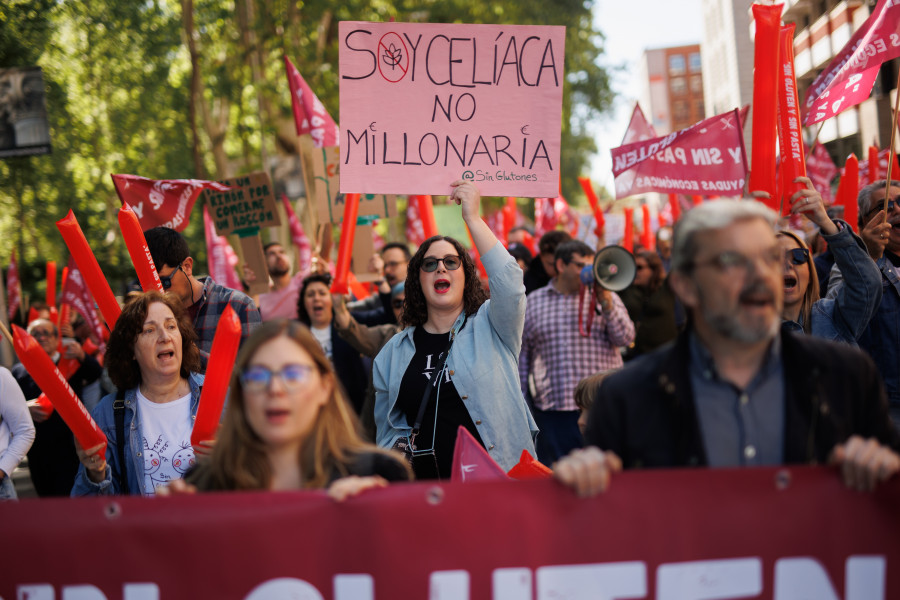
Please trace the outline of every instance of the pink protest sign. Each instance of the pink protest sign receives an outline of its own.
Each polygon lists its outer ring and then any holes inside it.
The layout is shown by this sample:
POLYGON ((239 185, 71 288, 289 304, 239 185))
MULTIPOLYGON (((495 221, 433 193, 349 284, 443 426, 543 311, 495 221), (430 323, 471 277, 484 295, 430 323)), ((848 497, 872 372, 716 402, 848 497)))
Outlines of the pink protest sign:
POLYGON ((340 123, 341 193, 448 195, 451 181, 464 178, 475 182, 485 196, 553 197, 558 194, 561 115, 565 27, 555 26, 514 26, 341 22, 339 27, 340 49, 340 123))

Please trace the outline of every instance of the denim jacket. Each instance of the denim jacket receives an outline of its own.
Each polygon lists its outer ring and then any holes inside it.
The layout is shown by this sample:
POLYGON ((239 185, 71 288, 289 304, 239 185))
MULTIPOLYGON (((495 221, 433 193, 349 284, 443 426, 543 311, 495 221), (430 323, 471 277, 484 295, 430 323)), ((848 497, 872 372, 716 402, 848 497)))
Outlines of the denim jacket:
MULTIPOLYGON (((124 494, 125 490, 120 490, 118 476, 120 469, 118 461, 115 421, 113 409, 116 394, 112 393, 103 398, 91 414, 108 441, 106 451, 107 470, 103 481, 96 483, 90 480, 83 464, 79 466, 71 496, 83 496, 124 494)), ((129 493, 133 495, 146 494, 153 490, 144 490, 144 466, 143 449, 141 443, 141 423, 136 394, 137 387, 125 392, 125 458, 128 463, 126 475, 129 493)), ((189 381, 191 396, 190 406, 191 420, 195 420, 199 404, 200 392, 204 379, 203 375, 192 373, 189 381)))
POLYGON ((809 327, 810 334, 830 340, 844 342, 855 346, 875 314, 882 300, 881 275, 877 266, 871 259, 861 239, 855 234, 846 222, 836 221, 840 229, 836 234, 828 236, 823 235, 835 259, 836 272, 843 273, 844 285, 832 296, 816 301, 812 308, 809 327))
MULTIPOLYGON (((517 368, 524 324, 525 296, 522 270, 499 242, 481 258, 489 277, 491 296, 466 323, 461 330, 465 315, 461 313, 452 327, 458 332, 447 360, 450 376, 489 454, 505 471, 518 464, 523 448, 535 456, 534 439, 537 433, 537 427, 521 393, 517 368)), ((378 445, 389 449, 398 438, 412 432, 404 413, 396 405, 402 379, 415 352, 413 337, 414 327, 409 327, 394 336, 376 357, 373 369, 373 379, 376 392, 375 411, 378 445)))

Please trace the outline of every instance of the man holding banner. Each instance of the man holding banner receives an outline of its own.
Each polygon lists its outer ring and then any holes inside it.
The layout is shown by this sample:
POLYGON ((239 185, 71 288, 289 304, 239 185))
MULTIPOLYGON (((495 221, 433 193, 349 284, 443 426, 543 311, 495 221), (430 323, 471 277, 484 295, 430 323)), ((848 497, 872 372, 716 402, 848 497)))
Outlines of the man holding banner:
POLYGON ((671 279, 673 288, 692 315, 691 327, 671 345, 636 361, 603 382, 590 413, 585 434, 586 443, 608 452, 576 451, 557 465, 557 476, 583 493, 597 493, 608 483, 609 473, 620 468, 695 466, 723 467, 828 463, 840 466, 846 485, 866 491, 900 471, 900 440, 890 425, 884 389, 872 360, 854 348, 820 341, 812 336, 779 333, 783 300, 783 252, 775 236, 776 214, 757 202, 719 200, 693 208, 676 224, 671 279))
POLYGON ((221 286, 208 277, 198 279, 193 276, 193 261, 186 242, 180 233, 167 227, 155 227, 144 232, 148 247, 165 291, 176 295, 188 312, 198 337, 197 342, 200 350, 203 373, 205 372, 218 321, 230 303, 241 321, 243 343, 261 321, 259 310, 251 298, 242 292, 221 286))

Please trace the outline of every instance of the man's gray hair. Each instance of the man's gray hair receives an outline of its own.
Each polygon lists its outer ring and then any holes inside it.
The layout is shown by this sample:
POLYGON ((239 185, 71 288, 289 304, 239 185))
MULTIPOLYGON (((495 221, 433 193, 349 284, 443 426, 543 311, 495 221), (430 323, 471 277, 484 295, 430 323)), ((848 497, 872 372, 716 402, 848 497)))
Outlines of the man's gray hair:
POLYGON ((717 200, 705 202, 687 211, 675 225, 672 253, 671 269, 686 272, 692 269, 698 248, 696 241, 697 234, 707 231, 721 229, 739 221, 761 219, 775 230, 777 219, 776 213, 757 200, 748 199, 744 200, 717 200))
MULTIPOLYGON (((885 190, 887 179, 881 179, 864 187, 859 191, 858 198, 858 223, 861 229, 866 224, 864 220, 868 213, 874 209, 874 202, 872 198, 873 193, 879 189, 885 190)), ((891 187, 900 187, 900 182, 894 181, 892 177, 891 187)))

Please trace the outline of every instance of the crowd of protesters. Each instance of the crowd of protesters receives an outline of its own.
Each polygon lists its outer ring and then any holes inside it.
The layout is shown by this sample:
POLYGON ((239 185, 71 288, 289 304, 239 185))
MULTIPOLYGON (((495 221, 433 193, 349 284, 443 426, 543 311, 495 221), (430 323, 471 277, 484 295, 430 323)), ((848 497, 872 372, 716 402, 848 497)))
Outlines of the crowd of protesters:
POLYGON ((195 275, 195 262, 182 235, 168 228, 144 232, 165 292, 131 293, 101 355, 85 351, 96 346, 44 313, 26 325, 29 332, 53 360, 71 359, 79 366, 67 379, 106 437, 108 444, 82 449, 57 413, 46 412, 37 385, 21 364, 0 372, 0 499, 17 497, 9 476, 26 454, 37 496, 197 493, 209 490, 326 489, 338 500, 396 481, 450 478, 457 435, 463 427, 503 470, 514 468, 524 450, 553 469, 556 478, 585 496, 604 490, 619 469, 682 466, 732 467, 789 464, 835 464, 848 486, 868 490, 900 471, 900 319, 900 186, 892 186, 884 214, 885 181, 876 182, 860 191, 858 230, 828 215, 820 193, 803 177, 805 188, 787 200, 805 227, 793 230, 755 199, 708 201, 686 212, 673 228, 659 228, 656 248, 634 247, 634 282, 616 294, 591 279, 597 250, 559 230, 543 234, 532 252, 527 229, 510 230, 505 247, 481 218, 481 193, 471 182, 454 181, 449 197, 459 205, 479 259, 453 238, 435 235, 414 250, 399 242, 388 243, 370 262, 376 292, 363 301, 333 294, 326 259, 294 273, 289 251, 277 242, 265 246, 267 274, 242 269, 245 281, 269 277, 270 292, 254 297, 195 275), (242 326, 241 345, 217 436, 193 446, 191 436, 218 320, 229 305, 236 311, 242 326), (810 232, 826 245, 833 267, 820 273, 806 237, 810 232))

